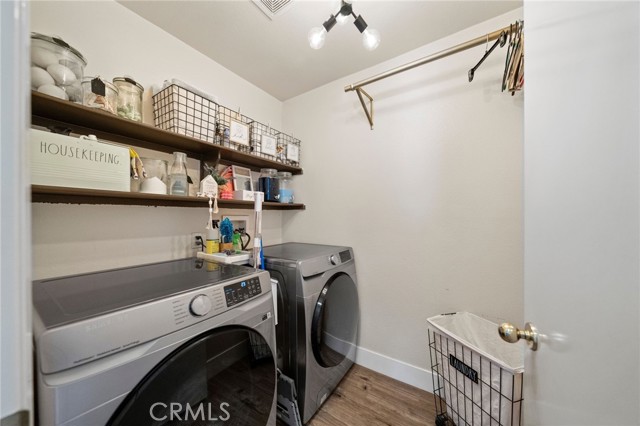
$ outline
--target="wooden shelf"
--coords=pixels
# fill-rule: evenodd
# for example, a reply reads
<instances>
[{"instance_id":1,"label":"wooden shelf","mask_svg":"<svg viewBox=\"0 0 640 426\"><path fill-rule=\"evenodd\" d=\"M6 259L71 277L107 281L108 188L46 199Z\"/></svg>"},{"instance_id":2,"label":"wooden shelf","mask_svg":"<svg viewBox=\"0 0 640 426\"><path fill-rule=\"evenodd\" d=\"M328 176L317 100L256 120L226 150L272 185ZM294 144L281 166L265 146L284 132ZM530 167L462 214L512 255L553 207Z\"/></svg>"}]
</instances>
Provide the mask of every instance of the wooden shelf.
<instances>
[{"instance_id":1,"label":"wooden shelf","mask_svg":"<svg viewBox=\"0 0 640 426\"><path fill-rule=\"evenodd\" d=\"M57 126L69 128L77 133L94 134L100 138L129 145L142 147L169 153L178 150L186 152L189 157L210 161L214 161L218 158L225 163L240 165L257 170L261 168L274 168L280 171L287 171L295 175L302 174L303 170L299 167L295 167L249 154L244 153L187 136L167 131L145 124L128 120L104 111L60 99L36 92L32 92L32 123L41 126Z\"/></svg>"},{"instance_id":2,"label":"wooden shelf","mask_svg":"<svg viewBox=\"0 0 640 426\"><path fill-rule=\"evenodd\" d=\"M100 190L33 185L32 190L32 202L45 203L92 204L129 205L187 207L208 207L208 198L175 196L171 195L147 194L143 193ZM254 201L226 200L218 200L219 208L248 209L254 209ZM270 202L263 202L263 210L304 210L306 205L298 203L289 204Z\"/></svg>"},{"instance_id":3,"label":"wooden shelf","mask_svg":"<svg viewBox=\"0 0 640 426\"><path fill-rule=\"evenodd\" d=\"M212 162L218 159L224 163L240 165L256 170L263 168L274 168L280 171L287 171L293 174L302 174L302 169L248 154L200 140L122 118L98 109L91 108L32 91L32 124L42 126L57 126L70 129L77 133L94 134L99 138L137 147L141 147L169 153L177 150L186 152L188 156L199 160ZM208 207L208 198L188 197L127 192L33 185L32 190L32 202L48 203L132 205L191 207ZM254 201L218 200L219 208L254 209ZM305 205L300 203L290 204L263 202L264 210L305 210Z\"/></svg>"}]
</instances>

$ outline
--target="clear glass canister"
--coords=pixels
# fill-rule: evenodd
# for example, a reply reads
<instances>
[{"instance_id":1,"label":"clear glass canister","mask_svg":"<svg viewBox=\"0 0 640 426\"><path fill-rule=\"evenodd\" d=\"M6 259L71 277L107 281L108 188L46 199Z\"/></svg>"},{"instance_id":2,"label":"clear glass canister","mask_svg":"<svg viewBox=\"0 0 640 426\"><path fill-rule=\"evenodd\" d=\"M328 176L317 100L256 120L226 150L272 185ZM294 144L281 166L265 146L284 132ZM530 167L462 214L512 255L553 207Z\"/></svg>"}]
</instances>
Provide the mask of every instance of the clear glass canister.
<instances>
[{"instance_id":1,"label":"clear glass canister","mask_svg":"<svg viewBox=\"0 0 640 426\"><path fill-rule=\"evenodd\" d=\"M116 115L116 108L118 93L118 89L113 84L98 77L84 77L82 82L83 98L83 105L104 110Z\"/></svg>"},{"instance_id":2,"label":"clear glass canister","mask_svg":"<svg viewBox=\"0 0 640 426\"><path fill-rule=\"evenodd\" d=\"M144 91L144 87L129 77L117 77L112 80L114 84L118 89L117 114L121 117L140 122L142 121L142 96Z\"/></svg>"},{"instance_id":3,"label":"clear glass canister","mask_svg":"<svg viewBox=\"0 0 640 426\"><path fill-rule=\"evenodd\" d=\"M264 201L278 201L279 186L277 176L277 170L270 168L264 168L259 171L261 172L258 183L258 190L264 193Z\"/></svg>"},{"instance_id":4,"label":"clear glass canister","mask_svg":"<svg viewBox=\"0 0 640 426\"><path fill-rule=\"evenodd\" d=\"M181 152L173 152L173 162L170 169L169 192L172 195L188 196L188 183L186 161L186 154Z\"/></svg>"},{"instance_id":5,"label":"clear glass canister","mask_svg":"<svg viewBox=\"0 0 640 426\"><path fill-rule=\"evenodd\" d=\"M59 38L31 32L31 87L38 92L79 103L83 102L81 83L83 79L83 73L87 62L81 53Z\"/></svg>"},{"instance_id":6,"label":"clear glass canister","mask_svg":"<svg viewBox=\"0 0 640 426\"><path fill-rule=\"evenodd\" d=\"M278 195L278 201L281 203L294 203L294 197L292 185L292 174L289 172L278 172L277 175L279 192Z\"/></svg>"}]
</instances>

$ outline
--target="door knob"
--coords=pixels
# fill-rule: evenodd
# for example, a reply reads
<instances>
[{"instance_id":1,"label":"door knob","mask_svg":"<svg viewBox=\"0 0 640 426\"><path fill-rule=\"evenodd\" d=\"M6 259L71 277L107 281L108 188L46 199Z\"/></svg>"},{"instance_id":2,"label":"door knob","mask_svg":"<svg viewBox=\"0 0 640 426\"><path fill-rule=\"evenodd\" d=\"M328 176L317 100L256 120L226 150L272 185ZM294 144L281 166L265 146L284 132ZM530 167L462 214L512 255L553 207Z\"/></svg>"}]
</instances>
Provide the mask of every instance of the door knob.
<instances>
[{"instance_id":1,"label":"door knob","mask_svg":"<svg viewBox=\"0 0 640 426\"><path fill-rule=\"evenodd\" d=\"M525 326L524 330L520 330L510 323L504 323L499 326L498 331L503 340L509 343L515 343L521 339L526 340L528 345L531 350L536 351L538 347L538 332L535 326L528 322Z\"/></svg>"}]
</instances>

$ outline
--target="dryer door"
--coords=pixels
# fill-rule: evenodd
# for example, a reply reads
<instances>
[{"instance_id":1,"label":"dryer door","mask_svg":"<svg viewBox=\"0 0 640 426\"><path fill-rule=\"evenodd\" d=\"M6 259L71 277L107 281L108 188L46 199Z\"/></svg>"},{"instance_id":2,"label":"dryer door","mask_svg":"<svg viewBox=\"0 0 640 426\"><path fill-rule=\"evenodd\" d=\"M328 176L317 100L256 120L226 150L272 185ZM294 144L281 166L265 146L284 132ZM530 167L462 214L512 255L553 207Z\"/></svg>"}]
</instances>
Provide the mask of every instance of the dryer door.
<instances>
[{"instance_id":1,"label":"dryer door","mask_svg":"<svg viewBox=\"0 0 640 426\"><path fill-rule=\"evenodd\" d=\"M339 273L329 279L320 294L315 307L312 321L311 338L312 349L316 360L322 367L333 367L339 365L346 357L353 361L355 355L357 331L359 318L359 312L357 291L355 283L347 273Z\"/></svg>"},{"instance_id":2,"label":"dryer door","mask_svg":"<svg viewBox=\"0 0 640 426\"><path fill-rule=\"evenodd\" d=\"M273 354L266 340L254 330L236 326L215 329L197 336L170 354L152 370L122 402L107 424L123 426L142 425L199 425L222 424L227 421L235 425L266 425L269 418L274 398L276 374Z\"/></svg>"}]
</instances>

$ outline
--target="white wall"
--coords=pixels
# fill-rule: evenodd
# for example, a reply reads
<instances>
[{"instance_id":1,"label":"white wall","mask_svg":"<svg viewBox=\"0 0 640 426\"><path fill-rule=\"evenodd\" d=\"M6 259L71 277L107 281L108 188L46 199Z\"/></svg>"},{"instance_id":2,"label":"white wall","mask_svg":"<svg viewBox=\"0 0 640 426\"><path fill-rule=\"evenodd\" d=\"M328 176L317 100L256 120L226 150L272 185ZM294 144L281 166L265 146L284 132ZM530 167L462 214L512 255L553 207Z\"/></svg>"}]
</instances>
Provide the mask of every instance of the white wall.
<instances>
[{"instance_id":1,"label":"white wall","mask_svg":"<svg viewBox=\"0 0 640 426\"><path fill-rule=\"evenodd\" d=\"M468 83L467 72L484 54L482 46L367 86L366 90L375 97L375 130L371 131L355 94L342 91L346 85L509 25L522 17L522 10L516 10L361 72L284 102L284 124L303 141L301 153L305 174L295 180L297 199L307 204L307 210L299 214L284 213L284 240L349 245L355 248L361 310L360 362L424 388L432 386L428 376L427 317L446 312L470 311L497 322L522 320L523 298L522 257L522 170L523 94L510 95L500 91L506 48L495 51L476 73L473 83Z\"/></svg>"},{"instance_id":2,"label":"white wall","mask_svg":"<svg viewBox=\"0 0 640 426\"><path fill-rule=\"evenodd\" d=\"M153 123L150 86L161 85L165 79L177 78L217 97L220 103L231 108L241 107L242 113L281 129L282 117L282 103L116 2L110 1L48 1L44 2L31 2L31 31L59 36L82 53L88 62L84 75L99 75L107 79L126 74L131 75L145 87L144 122ZM208 208L182 208L170 207L59 205L33 204L33 249L34 279L185 257L191 254L189 233L203 231L208 215ZM267 244L279 243L281 239L281 211L264 211L263 236ZM250 215L250 230L254 227L251 210L227 210L220 213ZM191 161L190 168L198 167ZM167 158L164 153L157 157Z\"/></svg>"}]
</instances>

